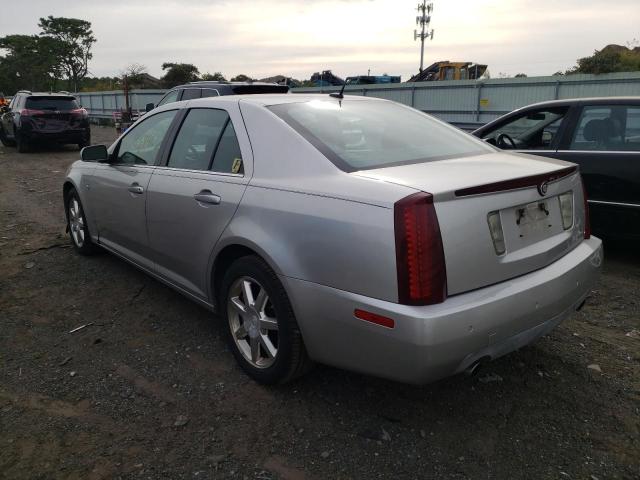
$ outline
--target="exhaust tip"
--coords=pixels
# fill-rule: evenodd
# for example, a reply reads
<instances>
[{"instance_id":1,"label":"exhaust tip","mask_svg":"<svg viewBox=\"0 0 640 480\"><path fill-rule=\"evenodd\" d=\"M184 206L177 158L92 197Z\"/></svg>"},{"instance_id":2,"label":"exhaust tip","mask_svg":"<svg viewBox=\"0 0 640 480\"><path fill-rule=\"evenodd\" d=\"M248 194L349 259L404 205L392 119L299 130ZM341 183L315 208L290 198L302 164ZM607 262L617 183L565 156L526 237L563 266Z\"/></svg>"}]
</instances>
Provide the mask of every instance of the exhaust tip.
<instances>
[{"instance_id":1,"label":"exhaust tip","mask_svg":"<svg viewBox=\"0 0 640 480\"><path fill-rule=\"evenodd\" d=\"M485 363L490 360L490 357L486 356L477 360L464 370L464 374L467 376L476 376L479 371L481 366Z\"/></svg>"}]
</instances>

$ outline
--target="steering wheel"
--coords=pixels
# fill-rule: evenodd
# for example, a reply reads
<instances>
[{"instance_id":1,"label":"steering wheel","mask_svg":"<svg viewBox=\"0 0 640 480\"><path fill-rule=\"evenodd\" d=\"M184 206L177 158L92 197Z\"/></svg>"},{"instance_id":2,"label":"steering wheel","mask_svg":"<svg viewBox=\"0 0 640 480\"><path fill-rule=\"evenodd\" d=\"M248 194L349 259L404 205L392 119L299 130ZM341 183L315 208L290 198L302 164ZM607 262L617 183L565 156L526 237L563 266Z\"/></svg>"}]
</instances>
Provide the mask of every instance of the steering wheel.
<instances>
[{"instance_id":1,"label":"steering wheel","mask_svg":"<svg viewBox=\"0 0 640 480\"><path fill-rule=\"evenodd\" d=\"M505 133L502 133L498 135L496 142L497 146L502 149L508 148L515 149L517 148L516 144L512 137Z\"/></svg>"}]
</instances>

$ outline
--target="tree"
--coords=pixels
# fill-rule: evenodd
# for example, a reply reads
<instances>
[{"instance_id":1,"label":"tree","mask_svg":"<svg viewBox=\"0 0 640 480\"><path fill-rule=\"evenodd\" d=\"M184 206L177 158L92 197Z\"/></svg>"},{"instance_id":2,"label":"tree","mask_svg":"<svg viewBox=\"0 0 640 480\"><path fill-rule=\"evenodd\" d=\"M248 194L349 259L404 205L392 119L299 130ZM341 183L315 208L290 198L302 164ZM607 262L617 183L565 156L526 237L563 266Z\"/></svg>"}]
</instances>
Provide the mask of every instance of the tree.
<instances>
[{"instance_id":1,"label":"tree","mask_svg":"<svg viewBox=\"0 0 640 480\"><path fill-rule=\"evenodd\" d=\"M527 75L524 73L519 73L515 75L514 78L527 78Z\"/></svg>"},{"instance_id":2,"label":"tree","mask_svg":"<svg viewBox=\"0 0 640 480\"><path fill-rule=\"evenodd\" d=\"M55 84L61 73L55 51L56 44L49 39L39 37L35 35L8 35L0 39L0 49L7 50L7 55L0 60L0 89L6 93L14 92L20 89L43 90L55 89Z\"/></svg>"},{"instance_id":3,"label":"tree","mask_svg":"<svg viewBox=\"0 0 640 480\"><path fill-rule=\"evenodd\" d=\"M166 72L162 79L163 82L167 88L171 88L177 85L199 80L199 73L198 69L195 65L183 63L173 63L167 62L162 64L162 71L166 70Z\"/></svg>"},{"instance_id":4,"label":"tree","mask_svg":"<svg viewBox=\"0 0 640 480\"><path fill-rule=\"evenodd\" d=\"M249 82L254 81L252 78L244 74L240 74L230 79L232 80L229 81L236 82Z\"/></svg>"},{"instance_id":5,"label":"tree","mask_svg":"<svg viewBox=\"0 0 640 480\"><path fill-rule=\"evenodd\" d=\"M129 86L129 88L139 87L144 85L145 74L147 74L147 66L137 63L132 63L127 66L124 70L120 72L120 78L124 80L125 76Z\"/></svg>"},{"instance_id":6,"label":"tree","mask_svg":"<svg viewBox=\"0 0 640 480\"><path fill-rule=\"evenodd\" d=\"M612 44L607 46L600 50L595 50L593 55L581 58L577 60L577 65L565 73L569 74L578 73L598 74L616 72L640 71L640 47L636 46L631 49L631 42L628 47Z\"/></svg>"},{"instance_id":7,"label":"tree","mask_svg":"<svg viewBox=\"0 0 640 480\"><path fill-rule=\"evenodd\" d=\"M201 80L206 81L226 81L226 79L221 72L215 72L214 74L208 73L206 73L201 76Z\"/></svg>"},{"instance_id":8,"label":"tree","mask_svg":"<svg viewBox=\"0 0 640 480\"><path fill-rule=\"evenodd\" d=\"M86 76L88 72L88 62L92 58L91 47L96 41L92 31L90 22L79 19L49 16L45 18L40 18L39 26L42 30L41 38L49 39L50 44L55 50L60 62L60 66L65 73L71 87L77 92L80 83Z\"/></svg>"}]
</instances>

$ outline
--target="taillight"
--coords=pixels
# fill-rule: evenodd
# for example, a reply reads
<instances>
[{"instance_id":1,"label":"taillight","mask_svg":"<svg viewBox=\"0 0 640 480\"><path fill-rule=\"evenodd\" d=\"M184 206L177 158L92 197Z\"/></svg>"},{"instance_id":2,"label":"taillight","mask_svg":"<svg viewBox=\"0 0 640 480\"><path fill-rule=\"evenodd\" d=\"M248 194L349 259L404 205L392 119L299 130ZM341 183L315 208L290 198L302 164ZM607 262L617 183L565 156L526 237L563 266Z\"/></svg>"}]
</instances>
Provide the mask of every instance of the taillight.
<instances>
[{"instance_id":1,"label":"taillight","mask_svg":"<svg viewBox=\"0 0 640 480\"><path fill-rule=\"evenodd\" d=\"M581 177L583 194L584 208L584 239L589 239L591 235L590 217L589 212L587 192L585 186L583 178Z\"/></svg>"},{"instance_id":2,"label":"taillight","mask_svg":"<svg viewBox=\"0 0 640 480\"><path fill-rule=\"evenodd\" d=\"M88 116L86 109L82 108L77 108L79 109L74 109L70 111L71 115L74 116L78 116L83 118L87 118Z\"/></svg>"},{"instance_id":3,"label":"taillight","mask_svg":"<svg viewBox=\"0 0 640 480\"><path fill-rule=\"evenodd\" d=\"M413 305L424 305L440 303L446 299L446 269L441 235L432 195L428 193L420 192L404 198L394 204L394 221L395 231L398 293L399 303Z\"/></svg>"},{"instance_id":4,"label":"taillight","mask_svg":"<svg viewBox=\"0 0 640 480\"><path fill-rule=\"evenodd\" d=\"M41 110L29 109L23 109L19 112L21 116L27 116L25 117L41 115L45 114L45 112Z\"/></svg>"}]
</instances>

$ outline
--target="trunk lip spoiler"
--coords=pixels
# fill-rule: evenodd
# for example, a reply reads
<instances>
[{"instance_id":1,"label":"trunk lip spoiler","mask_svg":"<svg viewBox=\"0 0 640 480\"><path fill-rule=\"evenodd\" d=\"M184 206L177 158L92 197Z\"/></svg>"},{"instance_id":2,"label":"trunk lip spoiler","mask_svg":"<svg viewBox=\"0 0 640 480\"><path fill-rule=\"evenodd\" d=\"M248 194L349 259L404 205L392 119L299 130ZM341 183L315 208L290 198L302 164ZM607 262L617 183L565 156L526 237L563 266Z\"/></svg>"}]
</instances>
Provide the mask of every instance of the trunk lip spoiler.
<instances>
[{"instance_id":1,"label":"trunk lip spoiler","mask_svg":"<svg viewBox=\"0 0 640 480\"><path fill-rule=\"evenodd\" d=\"M456 197L471 196L513 190L523 189L537 186L538 192L541 196L545 196L546 192L546 186L551 183L577 172L579 167L573 166L547 173L512 179L484 184L472 187L455 190Z\"/></svg>"}]
</instances>

